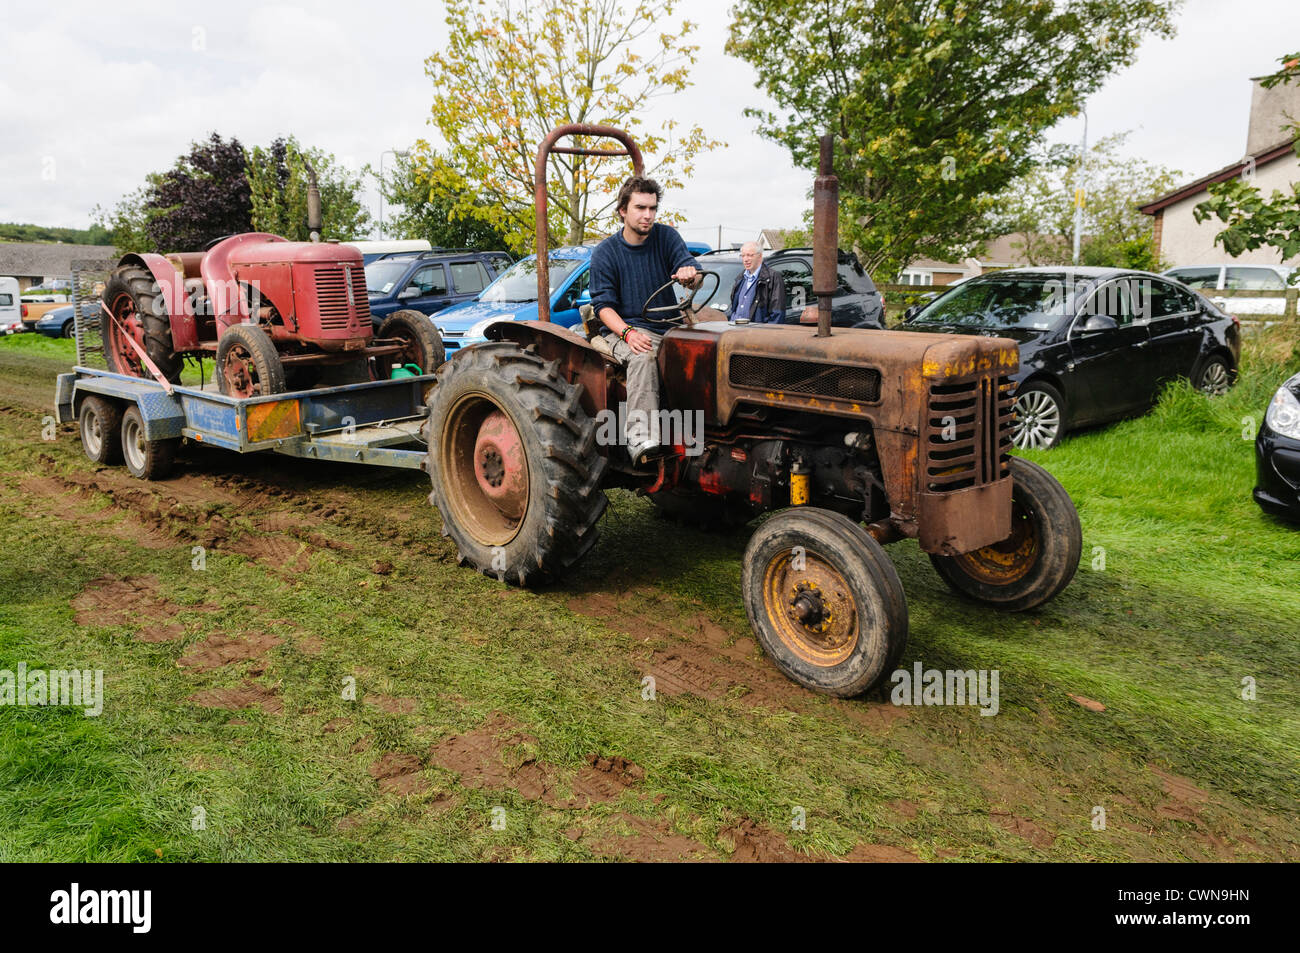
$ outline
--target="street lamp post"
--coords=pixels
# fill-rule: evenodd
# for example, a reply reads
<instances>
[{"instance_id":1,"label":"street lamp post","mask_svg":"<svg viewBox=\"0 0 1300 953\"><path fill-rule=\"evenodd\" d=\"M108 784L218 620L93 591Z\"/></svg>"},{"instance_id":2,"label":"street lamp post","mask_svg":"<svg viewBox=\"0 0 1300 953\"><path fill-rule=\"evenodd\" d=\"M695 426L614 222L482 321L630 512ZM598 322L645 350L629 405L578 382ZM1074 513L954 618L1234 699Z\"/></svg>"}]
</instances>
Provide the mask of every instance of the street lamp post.
<instances>
[{"instance_id":1,"label":"street lamp post","mask_svg":"<svg viewBox=\"0 0 1300 953\"><path fill-rule=\"evenodd\" d=\"M1086 108L1082 110L1084 123L1078 174L1074 198L1073 249L1073 264L1078 265L1080 256L1080 249L1083 205L1085 200L1084 179L1087 145L1087 117Z\"/></svg>"},{"instance_id":2,"label":"street lamp post","mask_svg":"<svg viewBox=\"0 0 1300 953\"><path fill-rule=\"evenodd\" d=\"M384 156L391 153L397 158L406 158L409 154L409 150L399 150L389 149L381 152L380 165L379 214L379 223L380 239L384 238L384 187L385 183L384 176Z\"/></svg>"}]
</instances>

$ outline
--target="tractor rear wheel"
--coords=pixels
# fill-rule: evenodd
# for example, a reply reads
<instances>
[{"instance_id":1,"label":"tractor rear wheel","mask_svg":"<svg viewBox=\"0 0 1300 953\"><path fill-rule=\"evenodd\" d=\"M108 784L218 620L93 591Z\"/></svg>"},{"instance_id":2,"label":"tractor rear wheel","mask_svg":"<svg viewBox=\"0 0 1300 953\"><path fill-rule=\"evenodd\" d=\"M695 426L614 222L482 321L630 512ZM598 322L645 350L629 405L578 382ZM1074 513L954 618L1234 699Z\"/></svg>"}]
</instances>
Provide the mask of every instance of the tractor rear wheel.
<instances>
[{"instance_id":1,"label":"tractor rear wheel","mask_svg":"<svg viewBox=\"0 0 1300 953\"><path fill-rule=\"evenodd\" d=\"M1066 490L1040 465L1012 456L1012 533L1006 540L969 553L954 556L930 555L934 567L949 585L958 592L987 605L1013 611L1029 610L1046 602L1063 590L1075 574L1082 550L1082 533L1076 508Z\"/></svg>"},{"instance_id":2,"label":"tractor rear wheel","mask_svg":"<svg viewBox=\"0 0 1300 953\"><path fill-rule=\"evenodd\" d=\"M179 383L184 358L173 352L170 318L156 281L147 269L134 265L124 265L115 270L106 284L102 295L101 334L106 362L112 372L151 379L152 374L128 339L135 340L171 383Z\"/></svg>"},{"instance_id":3,"label":"tractor rear wheel","mask_svg":"<svg viewBox=\"0 0 1300 953\"><path fill-rule=\"evenodd\" d=\"M459 562L500 580L529 586L554 581L593 547L598 534L596 525L607 504L600 484L607 462L597 451L595 422L580 407L581 386L566 382L555 363L545 361L531 349L504 342L475 346L441 367L429 400L427 468L432 480L430 500L443 517L443 533L457 545Z\"/></svg>"},{"instance_id":4,"label":"tractor rear wheel","mask_svg":"<svg viewBox=\"0 0 1300 953\"><path fill-rule=\"evenodd\" d=\"M237 324L229 327L220 335L215 360L215 372L222 395L238 398L246 398L287 392L284 366L270 338L261 328L251 324Z\"/></svg>"},{"instance_id":5,"label":"tractor rear wheel","mask_svg":"<svg viewBox=\"0 0 1300 953\"><path fill-rule=\"evenodd\" d=\"M393 368L413 364L419 367L424 375L433 373L445 362L445 349L439 332L431 319L421 312L408 309L395 312L385 319L378 330L377 339L400 341L404 349L396 354L383 354L373 358L373 380L388 380Z\"/></svg>"},{"instance_id":6,"label":"tractor rear wheel","mask_svg":"<svg viewBox=\"0 0 1300 953\"><path fill-rule=\"evenodd\" d=\"M764 649L784 674L808 689L839 697L853 697L872 689L896 667L904 649L909 628L905 595L895 568L882 546L850 518L832 511L805 506L782 511L765 521L751 538L743 557L742 592L751 625Z\"/></svg>"},{"instance_id":7,"label":"tractor rear wheel","mask_svg":"<svg viewBox=\"0 0 1300 953\"><path fill-rule=\"evenodd\" d=\"M103 397L87 396L82 402L79 412L79 429L84 452L89 459L102 465L116 465L122 461L122 449L120 439L120 427L122 412L119 406Z\"/></svg>"}]
</instances>

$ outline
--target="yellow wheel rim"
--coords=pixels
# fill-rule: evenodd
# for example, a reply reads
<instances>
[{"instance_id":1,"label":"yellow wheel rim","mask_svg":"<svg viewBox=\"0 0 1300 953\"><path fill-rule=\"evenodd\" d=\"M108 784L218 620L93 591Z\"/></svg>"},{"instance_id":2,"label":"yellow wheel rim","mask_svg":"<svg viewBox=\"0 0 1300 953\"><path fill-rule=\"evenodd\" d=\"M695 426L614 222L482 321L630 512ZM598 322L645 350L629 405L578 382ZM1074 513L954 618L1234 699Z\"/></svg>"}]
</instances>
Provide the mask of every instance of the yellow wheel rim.
<instances>
[{"instance_id":1,"label":"yellow wheel rim","mask_svg":"<svg viewBox=\"0 0 1300 953\"><path fill-rule=\"evenodd\" d=\"M773 557L766 568L763 586L764 610L771 627L790 651L806 662L822 667L831 667L843 663L852 655L858 640L858 611L849 586L842 574L828 561L816 553L807 551L802 553L783 552Z\"/></svg>"}]
</instances>

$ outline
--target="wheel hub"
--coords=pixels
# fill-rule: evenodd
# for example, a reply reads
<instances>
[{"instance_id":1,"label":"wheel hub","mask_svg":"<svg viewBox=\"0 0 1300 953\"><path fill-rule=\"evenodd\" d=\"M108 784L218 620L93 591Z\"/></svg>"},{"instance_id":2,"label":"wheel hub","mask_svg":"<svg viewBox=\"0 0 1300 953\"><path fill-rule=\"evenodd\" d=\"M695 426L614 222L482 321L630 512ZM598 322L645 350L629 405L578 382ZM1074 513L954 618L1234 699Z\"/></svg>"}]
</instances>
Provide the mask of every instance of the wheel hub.
<instances>
[{"instance_id":1,"label":"wheel hub","mask_svg":"<svg viewBox=\"0 0 1300 953\"><path fill-rule=\"evenodd\" d=\"M831 621L831 611L822 598L822 593L815 584L807 581L801 581L794 587L790 605L792 614L796 621L811 631L821 633L826 631Z\"/></svg>"},{"instance_id":2,"label":"wheel hub","mask_svg":"<svg viewBox=\"0 0 1300 953\"><path fill-rule=\"evenodd\" d=\"M765 573L764 590L767 615L783 642L797 655L807 661L820 666L831 666L841 663L852 654L858 638L858 614L848 583L835 565L811 552L806 552L797 559L790 553L781 553L770 562Z\"/></svg>"},{"instance_id":3,"label":"wheel hub","mask_svg":"<svg viewBox=\"0 0 1300 953\"><path fill-rule=\"evenodd\" d=\"M479 488L506 518L516 520L522 516L527 504L528 483L527 468L523 444L510 418L500 410L493 410L482 421L474 447L474 473Z\"/></svg>"}]
</instances>

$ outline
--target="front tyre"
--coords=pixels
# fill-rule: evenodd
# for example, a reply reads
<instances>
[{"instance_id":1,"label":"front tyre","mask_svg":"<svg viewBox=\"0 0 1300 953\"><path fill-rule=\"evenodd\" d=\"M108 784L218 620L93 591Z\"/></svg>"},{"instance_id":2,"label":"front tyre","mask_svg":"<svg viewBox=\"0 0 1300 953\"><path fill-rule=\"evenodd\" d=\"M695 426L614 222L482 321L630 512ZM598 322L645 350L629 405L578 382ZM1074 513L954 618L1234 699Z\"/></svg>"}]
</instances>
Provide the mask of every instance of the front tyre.
<instances>
[{"instance_id":1,"label":"front tyre","mask_svg":"<svg viewBox=\"0 0 1300 953\"><path fill-rule=\"evenodd\" d=\"M466 348L455 360L443 364L429 399L427 468L432 482L430 499L444 519L443 533L457 545L460 563L504 581L530 586L552 582L578 561L596 544L598 522L607 502L600 483L608 461L597 451L595 422L580 407L581 386L566 381L555 363L542 360L532 349L504 342Z\"/></svg>"},{"instance_id":2,"label":"front tyre","mask_svg":"<svg viewBox=\"0 0 1300 953\"><path fill-rule=\"evenodd\" d=\"M422 374L433 374L445 361L445 349L439 332L431 318L421 312L405 309L392 313L380 326L376 339L401 344L403 349L395 354L384 354L374 357L374 380L385 380L390 378L393 368L414 365L419 367Z\"/></svg>"},{"instance_id":3,"label":"front tyre","mask_svg":"<svg viewBox=\"0 0 1300 953\"><path fill-rule=\"evenodd\" d=\"M1012 533L1006 540L969 553L953 556L929 555L937 571L954 590L975 600L1004 610L1019 611L1035 608L1056 596L1073 578L1081 556L1082 536L1078 515L1070 496L1051 474L1035 463L1014 456L1010 461L1013 480L1012 503Z\"/></svg>"},{"instance_id":4,"label":"front tyre","mask_svg":"<svg viewBox=\"0 0 1300 953\"><path fill-rule=\"evenodd\" d=\"M743 557L742 592L752 628L766 652L784 674L807 689L839 697L852 697L870 690L898 665L907 640L908 618L904 592L896 570L881 545L856 523L839 513L812 507L799 507L780 512L763 523L750 540Z\"/></svg>"},{"instance_id":5,"label":"front tyre","mask_svg":"<svg viewBox=\"0 0 1300 953\"><path fill-rule=\"evenodd\" d=\"M284 366L270 338L260 327L250 324L237 324L229 327L221 334L215 358L215 370L221 395L238 398L247 398L287 392Z\"/></svg>"}]
</instances>

